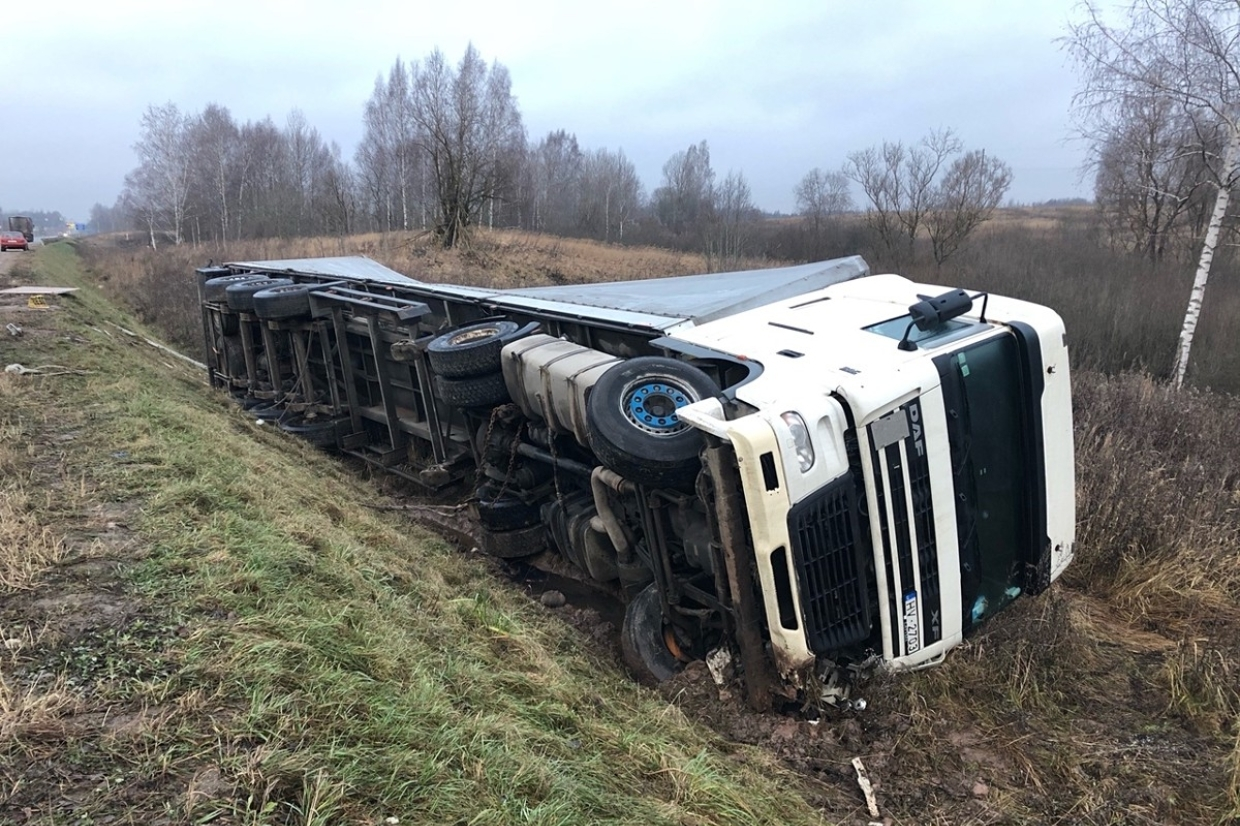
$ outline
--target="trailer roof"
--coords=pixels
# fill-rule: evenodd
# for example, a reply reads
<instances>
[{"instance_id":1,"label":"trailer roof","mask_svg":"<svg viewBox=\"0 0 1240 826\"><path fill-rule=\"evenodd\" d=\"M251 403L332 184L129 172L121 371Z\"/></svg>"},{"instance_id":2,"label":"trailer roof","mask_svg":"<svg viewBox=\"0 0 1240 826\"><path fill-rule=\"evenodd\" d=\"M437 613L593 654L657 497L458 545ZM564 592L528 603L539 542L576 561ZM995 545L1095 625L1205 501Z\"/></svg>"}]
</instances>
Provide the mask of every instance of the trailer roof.
<instances>
[{"instance_id":1,"label":"trailer roof","mask_svg":"<svg viewBox=\"0 0 1240 826\"><path fill-rule=\"evenodd\" d=\"M339 257L308 258L250 262L233 262L227 266L248 269L257 272L279 274L289 273L355 280L360 280L406 286L420 283L364 256L345 256Z\"/></svg>"},{"instance_id":2,"label":"trailer roof","mask_svg":"<svg viewBox=\"0 0 1240 826\"><path fill-rule=\"evenodd\" d=\"M700 324L869 274L869 267L859 255L797 266L637 280L501 290L421 281L404 276L364 256L231 263L232 267L273 274L297 274L381 283L429 295L483 302L494 307L572 317L585 317L635 327L666 331L684 324Z\"/></svg>"},{"instance_id":3,"label":"trailer roof","mask_svg":"<svg viewBox=\"0 0 1240 826\"><path fill-rule=\"evenodd\" d=\"M637 280L521 289L502 291L504 295L519 296L555 304L572 304L656 316L680 322L689 321L700 324L782 299L788 298L869 274L869 267L859 255L799 266Z\"/></svg>"}]
</instances>

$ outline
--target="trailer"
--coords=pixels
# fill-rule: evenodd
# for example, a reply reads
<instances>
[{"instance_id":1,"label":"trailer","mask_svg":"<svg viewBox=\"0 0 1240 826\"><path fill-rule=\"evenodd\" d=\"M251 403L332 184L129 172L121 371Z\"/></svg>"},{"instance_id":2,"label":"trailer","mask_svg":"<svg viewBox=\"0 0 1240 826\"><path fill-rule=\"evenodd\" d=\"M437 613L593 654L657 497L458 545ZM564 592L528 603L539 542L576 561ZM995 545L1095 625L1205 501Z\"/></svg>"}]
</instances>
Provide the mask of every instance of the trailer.
<instances>
[{"instance_id":1,"label":"trailer","mask_svg":"<svg viewBox=\"0 0 1240 826\"><path fill-rule=\"evenodd\" d=\"M666 680L692 660L707 659L714 673L741 681L749 705L761 710L783 702L847 702L847 676L877 668L900 670L931 666L1006 604L1044 591L1073 558L1075 513L1069 362L1063 323L1053 311L1030 303L870 273L864 259L854 257L784 268L593 284L502 290L417 281L363 257L240 262L197 270L209 381L257 416L321 447L355 457L424 489L467 489L481 550L498 558L551 562L623 600L626 606L620 640L627 665L643 680Z\"/></svg>"},{"instance_id":2,"label":"trailer","mask_svg":"<svg viewBox=\"0 0 1240 826\"><path fill-rule=\"evenodd\" d=\"M21 233L25 239L27 243L31 243L35 240L34 231L34 225L31 218L22 216L10 216L8 219L8 224L10 231Z\"/></svg>"}]
</instances>

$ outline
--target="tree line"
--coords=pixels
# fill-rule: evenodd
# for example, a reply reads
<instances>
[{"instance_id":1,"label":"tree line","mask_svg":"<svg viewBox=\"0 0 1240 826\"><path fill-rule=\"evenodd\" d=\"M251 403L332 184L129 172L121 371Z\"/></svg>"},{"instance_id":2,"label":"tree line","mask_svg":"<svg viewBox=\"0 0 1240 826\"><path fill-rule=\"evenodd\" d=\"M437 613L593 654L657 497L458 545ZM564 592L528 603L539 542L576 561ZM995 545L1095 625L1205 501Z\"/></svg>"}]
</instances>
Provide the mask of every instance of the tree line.
<instances>
[{"instance_id":1,"label":"tree line","mask_svg":"<svg viewBox=\"0 0 1240 826\"><path fill-rule=\"evenodd\" d=\"M648 243L701 252L712 269L730 266L746 255L770 254L809 258L825 253L830 226L853 208L849 184L859 184L867 202L866 223L892 260L900 260L929 229L936 262L956 251L969 231L998 204L1011 178L1006 166L982 152L964 153L951 131L936 132L915 147L889 143L851 155L841 172L809 172L794 191L803 220L795 243L770 244L754 229L762 217L743 171L716 172L704 139L672 154L664 164L660 184L649 193L623 149L585 148L568 129L556 129L535 140L529 140L506 67L485 61L472 44L454 65L437 48L419 62L396 61L377 81L363 108L363 136L351 159L294 110L280 126L270 118L238 124L226 107L213 102L198 113L182 112L175 103L147 107L134 148L138 161L113 208L96 205L91 217L95 229L139 228L152 244L215 241L279 235L343 234L368 231L427 231L451 248L465 240L472 226L507 227L622 243Z\"/></svg>"}]
</instances>

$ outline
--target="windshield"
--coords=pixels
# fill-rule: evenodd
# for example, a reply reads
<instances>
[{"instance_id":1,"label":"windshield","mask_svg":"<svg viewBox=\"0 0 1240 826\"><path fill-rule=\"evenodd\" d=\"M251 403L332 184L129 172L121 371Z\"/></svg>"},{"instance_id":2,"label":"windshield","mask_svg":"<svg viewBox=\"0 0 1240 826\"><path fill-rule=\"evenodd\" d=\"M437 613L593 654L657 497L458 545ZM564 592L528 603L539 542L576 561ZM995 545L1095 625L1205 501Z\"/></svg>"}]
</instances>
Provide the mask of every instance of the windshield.
<instances>
[{"instance_id":1,"label":"windshield","mask_svg":"<svg viewBox=\"0 0 1240 826\"><path fill-rule=\"evenodd\" d=\"M1016 340L1010 333L935 359L942 380L956 493L964 628L969 629L1021 594L1022 564L1030 558L1029 497L1036 494L1028 488L1028 463L1023 433L1026 409Z\"/></svg>"}]
</instances>

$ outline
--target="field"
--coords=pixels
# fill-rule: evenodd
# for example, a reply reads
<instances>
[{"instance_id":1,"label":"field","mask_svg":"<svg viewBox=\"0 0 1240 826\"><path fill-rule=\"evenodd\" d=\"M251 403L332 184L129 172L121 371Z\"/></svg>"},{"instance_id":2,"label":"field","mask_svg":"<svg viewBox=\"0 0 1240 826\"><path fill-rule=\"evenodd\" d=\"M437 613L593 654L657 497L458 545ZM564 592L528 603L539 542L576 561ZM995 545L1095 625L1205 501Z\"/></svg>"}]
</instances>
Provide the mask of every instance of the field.
<instances>
[{"instance_id":1,"label":"field","mask_svg":"<svg viewBox=\"0 0 1240 826\"><path fill-rule=\"evenodd\" d=\"M410 524L405 492L255 424L206 387L199 372L120 329L196 344L191 329L170 324L192 268L210 254L240 260L364 251L410 274L509 284L692 272L701 265L690 255L596 247L558 239L496 234L461 254L377 237L152 255L140 248L52 246L25 260L16 280L83 287L50 310L4 307L25 333L0 342L1 361L45 370L0 374L0 820L31 823L417 823L868 823L850 760L861 757L875 782L881 817L893 823L1228 823L1240 818L1240 482L1240 401L1202 388L1176 395L1133 366L1151 368L1165 325L1103 252L1072 248L1053 226L1040 239L1020 224L992 232L992 241L942 278L1024 295L1054 289L1082 352L1075 377L1078 465L1078 561L1051 593L1019 604L933 670L869 683L864 712L752 714L695 668L658 691L635 686L619 668L614 628L586 603L546 610L535 599L541 589ZM1218 328L1203 330L1199 355L1221 377L1229 356ZM1130 323L1140 340L1113 342Z\"/></svg>"}]
</instances>

